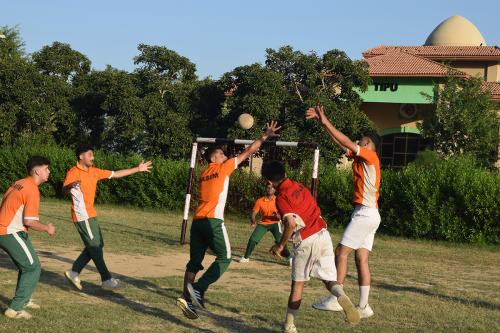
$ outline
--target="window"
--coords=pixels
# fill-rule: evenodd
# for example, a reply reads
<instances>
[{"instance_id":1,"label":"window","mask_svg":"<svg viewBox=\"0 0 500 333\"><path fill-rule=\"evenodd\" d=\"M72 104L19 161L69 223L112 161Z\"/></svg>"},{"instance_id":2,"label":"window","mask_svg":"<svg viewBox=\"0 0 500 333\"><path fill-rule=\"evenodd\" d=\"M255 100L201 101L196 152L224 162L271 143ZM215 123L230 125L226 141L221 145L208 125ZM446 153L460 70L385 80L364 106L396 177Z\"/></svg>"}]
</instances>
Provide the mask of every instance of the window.
<instances>
[{"instance_id":1,"label":"window","mask_svg":"<svg viewBox=\"0 0 500 333\"><path fill-rule=\"evenodd\" d=\"M385 166L402 167L415 159L418 152L424 149L426 146L424 141L419 134L407 133L397 133L395 134L389 134L381 137L381 144L379 150L379 155L381 159L381 165Z\"/></svg>"}]
</instances>

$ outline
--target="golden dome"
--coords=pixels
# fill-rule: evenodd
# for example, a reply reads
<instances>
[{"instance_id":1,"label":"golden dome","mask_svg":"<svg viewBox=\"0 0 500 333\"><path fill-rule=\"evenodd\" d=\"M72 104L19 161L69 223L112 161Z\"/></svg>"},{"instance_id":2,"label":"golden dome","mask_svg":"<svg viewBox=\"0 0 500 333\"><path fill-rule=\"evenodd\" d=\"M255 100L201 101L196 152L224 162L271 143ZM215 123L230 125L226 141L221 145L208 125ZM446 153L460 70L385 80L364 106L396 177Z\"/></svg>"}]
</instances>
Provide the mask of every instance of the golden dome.
<instances>
[{"instance_id":1,"label":"golden dome","mask_svg":"<svg viewBox=\"0 0 500 333\"><path fill-rule=\"evenodd\" d=\"M452 16L440 23L431 33L426 40L424 46L486 46L486 43L482 35L475 25L465 18L461 16Z\"/></svg>"}]
</instances>

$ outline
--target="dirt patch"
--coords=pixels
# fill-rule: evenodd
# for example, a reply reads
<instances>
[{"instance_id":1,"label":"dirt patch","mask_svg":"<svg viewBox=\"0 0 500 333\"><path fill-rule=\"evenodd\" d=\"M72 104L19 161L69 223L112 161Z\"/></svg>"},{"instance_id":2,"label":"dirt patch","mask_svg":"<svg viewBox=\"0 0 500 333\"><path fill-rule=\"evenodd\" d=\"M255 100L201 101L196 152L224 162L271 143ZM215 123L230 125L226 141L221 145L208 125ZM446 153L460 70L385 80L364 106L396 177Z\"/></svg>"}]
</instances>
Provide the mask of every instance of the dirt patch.
<instances>
[{"instance_id":1,"label":"dirt patch","mask_svg":"<svg viewBox=\"0 0 500 333\"><path fill-rule=\"evenodd\" d=\"M182 279L189 256L187 246L180 251L166 250L164 253L152 256L123 254L105 252L105 259L108 267L111 272L121 277L140 278L170 277L176 276ZM286 281L278 287L278 289L285 291L289 290L289 280L290 268L282 264L253 260L248 263L242 264L234 260L227 271L218 282L223 283L226 288L237 289L254 288L257 284L261 290L276 291L278 286L267 283L262 283L270 278ZM43 269L62 273L71 268L72 263L81 252L72 249L52 247L48 248L42 244L34 244ZM99 276L93 263L89 263L81 275L82 280L99 282ZM7 256L6 256L1 258L0 272L5 268L16 269ZM215 260L215 256L207 253L202 265L206 268Z\"/></svg>"}]
</instances>

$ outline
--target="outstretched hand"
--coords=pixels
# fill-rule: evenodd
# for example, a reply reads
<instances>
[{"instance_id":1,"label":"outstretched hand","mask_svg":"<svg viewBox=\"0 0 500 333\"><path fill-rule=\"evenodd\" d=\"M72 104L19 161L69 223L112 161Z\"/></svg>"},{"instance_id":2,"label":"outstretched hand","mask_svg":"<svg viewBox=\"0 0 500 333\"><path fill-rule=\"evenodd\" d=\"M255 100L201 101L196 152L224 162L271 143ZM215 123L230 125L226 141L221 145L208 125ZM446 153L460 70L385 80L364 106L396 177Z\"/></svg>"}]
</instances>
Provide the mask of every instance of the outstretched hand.
<instances>
[{"instance_id":1,"label":"outstretched hand","mask_svg":"<svg viewBox=\"0 0 500 333\"><path fill-rule=\"evenodd\" d=\"M307 110L305 115L306 119L307 120L312 119L316 119L321 123L323 124L326 119L326 117L324 111L324 107L322 106L316 106L315 108L311 107Z\"/></svg>"},{"instance_id":2,"label":"outstretched hand","mask_svg":"<svg viewBox=\"0 0 500 333\"><path fill-rule=\"evenodd\" d=\"M139 173L140 172L151 172L152 166L152 162L150 161L144 162L144 159L138 166Z\"/></svg>"},{"instance_id":3,"label":"outstretched hand","mask_svg":"<svg viewBox=\"0 0 500 333\"><path fill-rule=\"evenodd\" d=\"M266 129L264 135L268 137L272 137L279 136L277 133L277 131L281 129L281 126L278 126L278 122L274 120L269 123L266 124Z\"/></svg>"}]
</instances>

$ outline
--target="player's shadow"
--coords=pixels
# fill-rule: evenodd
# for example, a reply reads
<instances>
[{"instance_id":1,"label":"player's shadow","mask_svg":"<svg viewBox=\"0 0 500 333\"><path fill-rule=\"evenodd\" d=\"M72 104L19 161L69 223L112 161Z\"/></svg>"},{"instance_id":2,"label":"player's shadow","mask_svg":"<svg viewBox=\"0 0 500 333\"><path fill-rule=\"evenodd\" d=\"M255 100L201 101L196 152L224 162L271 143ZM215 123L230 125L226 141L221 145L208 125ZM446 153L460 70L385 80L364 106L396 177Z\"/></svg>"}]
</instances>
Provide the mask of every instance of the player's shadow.
<instances>
[{"instance_id":1,"label":"player's shadow","mask_svg":"<svg viewBox=\"0 0 500 333\"><path fill-rule=\"evenodd\" d=\"M128 299L119 293L116 293L112 291L104 291L101 287L94 283L84 282L83 285L85 290L85 294L115 303L119 305L127 307L134 311L147 315L157 317L184 327L190 330L211 333L215 333L214 331L208 330L201 330L197 327L181 320L177 317L164 310ZM74 292L75 290L68 282L63 275L42 268L42 270L39 282L56 287L64 291L70 292ZM17 271L17 269L8 256L2 252L0 252L0 268L2 268ZM9 304L10 300L5 296L0 294L0 301L7 305ZM40 256L46 255L46 252L40 251ZM51 255L52 259L55 256Z\"/></svg>"},{"instance_id":2,"label":"player's shadow","mask_svg":"<svg viewBox=\"0 0 500 333\"><path fill-rule=\"evenodd\" d=\"M482 308L494 310L500 310L500 305L480 300L446 295L441 294L428 290L412 286L393 285L381 282L375 282L371 285L390 291L395 292L411 292L420 294L425 296L438 298L439 299L450 302L455 302L467 305L471 305Z\"/></svg>"},{"instance_id":3,"label":"player's shadow","mask_svg":"<svg viewBox=\"0 0 500 333\"><path fill-rule=\"evenodd\" d=\"M122 305L126 305L131 309L162 318L166 320L170 320L171 315L160 309L151 308L156 311L151 312L149 308L143 304L128 300L120 294L112 292L104 292L98 285L84 281L82 284L86 294L109 300ZM172 304L181 295L182 290L178 288L163 288L149 281L128 276L117 273L112 273L113 276L137 288L147 292L152 292L171 300ZM207 312L205 315L217 321L218 324L227 328L228 330L240 332L255 332L262 333L275 332L272 330L251 327L247 325L242 321L235 319L234 316L225 316ZM65 278L53 272L43 270L40 281L52 285L54 285L62 289L74 291ZM70 264L72 264L74 260L46 251L38 251L39 257L46 257ZM207 300L206 303L210 307L217 307L234 314L240 314L240 309L226 306ZM279 327L282 323L259 316L253 316L254 319L264 322L273 326ZM86 269L98 273L95 267L88 265ZM176 318L175 323L186 326L184 322ZM201 332L212 332L209 329ZM56 279L56 283L51 282Z\"/></svg>"},{"instance_id":4,"label":"player's shadow","mask_svg":"<svg viewBox=\"0 0 500 333\"><path fill-rule=\"evenodd\" d=\"M118 234L127 234L155 242L161 242L167 245L179 245L179 239L170 237L168 234L162 234L155 231L146 231L142 229L123 225L110 222L107 222L100 227L105 231L111 231Z\"/></svg>"}]
</instances>

